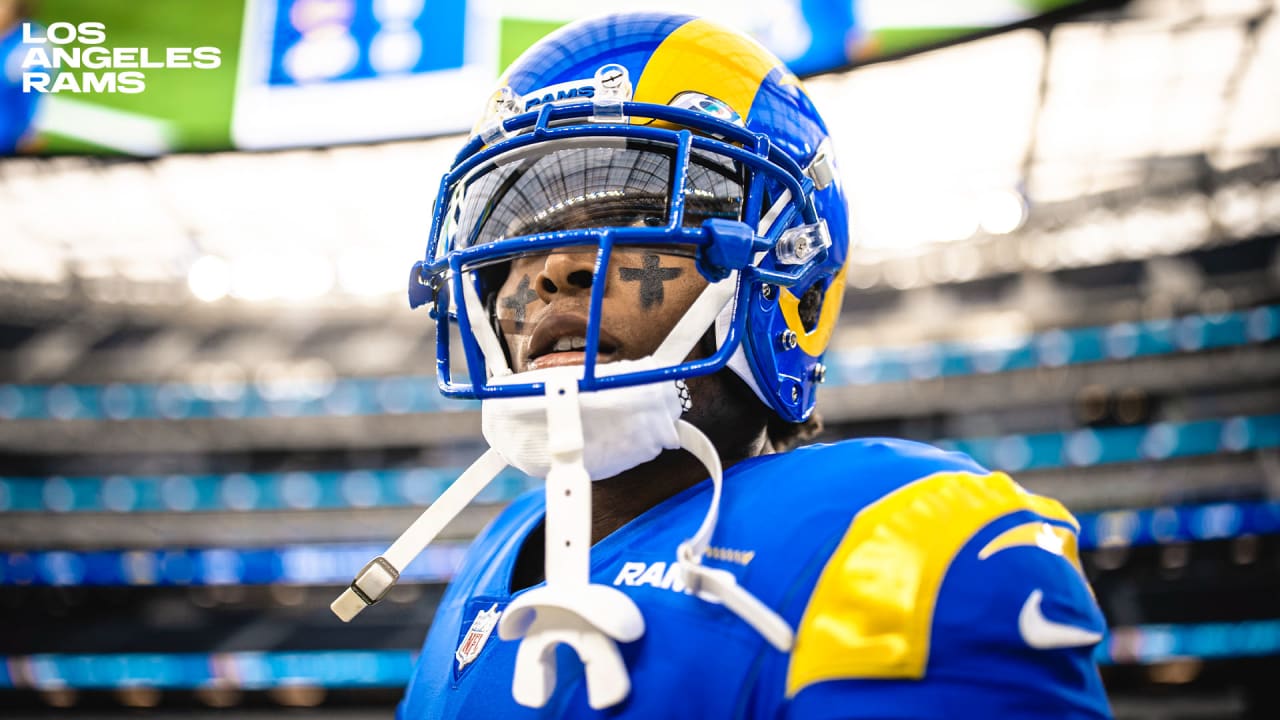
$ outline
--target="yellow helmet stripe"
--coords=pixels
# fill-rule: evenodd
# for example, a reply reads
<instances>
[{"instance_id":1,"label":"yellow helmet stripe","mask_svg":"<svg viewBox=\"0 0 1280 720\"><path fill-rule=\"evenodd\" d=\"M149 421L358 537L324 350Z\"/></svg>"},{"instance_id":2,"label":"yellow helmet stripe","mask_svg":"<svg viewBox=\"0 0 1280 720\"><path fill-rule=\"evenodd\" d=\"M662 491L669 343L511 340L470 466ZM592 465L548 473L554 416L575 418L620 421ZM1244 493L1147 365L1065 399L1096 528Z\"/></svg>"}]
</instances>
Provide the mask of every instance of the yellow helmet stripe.
<instances>
[{"instance_id":1,"label":"yellow helmet stripe","mask_svg":"<svg viewBox=\"0 0 1280 720\"><path fill-rule=\"evenodd\" d=\"M845 289L845 277L848 264L847 262L832 280L826 292L818 320L812 332L805 329L799 313L799 299L788 288L779 293L779 307L788 327L796 333L799 347L811 356L819 356L826 350L838 319Z\"/></svg>"},{"instance_id":2,"label":"yellow helmet stripe","mask_svg":"<svg viewBox=\"0 0 1280 720\"><path fill-rule=\"evenodd\" d=\"M722 101L746 119L762 82L774 66L773 56L752 39L702 19L693 19L670 33L652 53L636 85L633 100L666 105L682 91L698 91Z\"/></svg>"}]
</instances>

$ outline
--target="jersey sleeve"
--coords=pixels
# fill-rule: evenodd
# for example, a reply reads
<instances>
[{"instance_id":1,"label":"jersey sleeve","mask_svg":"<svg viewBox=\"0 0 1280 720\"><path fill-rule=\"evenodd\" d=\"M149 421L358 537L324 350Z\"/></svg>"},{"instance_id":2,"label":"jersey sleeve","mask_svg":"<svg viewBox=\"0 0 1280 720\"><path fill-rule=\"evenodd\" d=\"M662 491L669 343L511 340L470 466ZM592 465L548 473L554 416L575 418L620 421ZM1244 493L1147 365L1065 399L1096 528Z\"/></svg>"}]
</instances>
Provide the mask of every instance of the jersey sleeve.
<instances>
[{"instance_id":1,"label":"jersey sleeve","mask_svg":"<svg viewBox=\"0 0 1280 720\"><path fill-rule=\"evenodd\" d=\"M859 511L821 572L800 621L786 673L785 718L932 718L951 717L1088 718L1111 717L1092 652L1105 633L1105 622L1082 571L1077 548L1078 523L1058 502L1029 493L1002 473L940 472L904 485Z\"/></svg>"}]
</instances>

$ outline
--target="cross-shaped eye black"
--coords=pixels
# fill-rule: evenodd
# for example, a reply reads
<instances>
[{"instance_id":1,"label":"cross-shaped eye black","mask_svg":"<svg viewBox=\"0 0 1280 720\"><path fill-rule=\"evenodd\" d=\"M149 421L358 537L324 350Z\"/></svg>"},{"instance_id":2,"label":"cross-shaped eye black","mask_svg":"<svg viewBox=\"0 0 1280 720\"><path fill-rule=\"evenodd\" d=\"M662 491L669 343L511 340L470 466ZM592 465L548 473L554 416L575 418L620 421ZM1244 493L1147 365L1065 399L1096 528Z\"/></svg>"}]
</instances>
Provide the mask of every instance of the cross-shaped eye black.
<instances>
[{"instance_id":1,"label":"cross-shaped eye black","mask_svg":"<svg viewBox=\"0 0 1280 720\"><path fill-rule=\"evenodd\" d=\"M664 282L677 278L684 272L679 268L661 268L660 263L660 256L653 254L646 254L643 258L643 268L620 268L620 277L622 281L639 281L641 305L643 309L649 309L655 305L661 305L664 300Z\"/></svg>"},{"instance_id":2,"label":"cross-shaped eye black","mask_svg":"<svg viewBox=\"0 0 1280 720\"><path fill-rule=\"evenodd\" d=\"M514 293L499 300L502 308L513 312L517 329L521 327L525 321L527 304L539 298L537 292L530 289L530 277L526 274L521 279Z\"/></svg>"}]
</instances>

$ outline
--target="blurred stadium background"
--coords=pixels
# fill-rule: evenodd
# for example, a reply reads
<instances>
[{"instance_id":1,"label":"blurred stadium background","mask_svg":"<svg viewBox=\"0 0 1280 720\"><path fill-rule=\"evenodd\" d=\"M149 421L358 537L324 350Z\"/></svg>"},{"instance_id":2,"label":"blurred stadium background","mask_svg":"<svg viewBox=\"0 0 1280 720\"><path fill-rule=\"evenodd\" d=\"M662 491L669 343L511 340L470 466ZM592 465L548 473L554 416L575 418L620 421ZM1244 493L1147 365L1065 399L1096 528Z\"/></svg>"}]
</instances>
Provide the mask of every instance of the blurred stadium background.
<instances>
[{"instance_id":1,"label":"blurred stadium background","mask_svg":"<svg viewBox=\"0 0 1280 720\"><path fill-rule=\"evenodd\" d=\"M438 399L432 376L433 340L426 316L407 311L403 283L424 242L434 189L499 66L548 30L593 9L590 4L398 0L217 0L192 6L155 2L47 0L0 5L41 22L102 20L111 46L219 46L224 64L216 71L150 71L142 95L49 96L9 114L33 123L0 166L0 704L6 716L264 714L381 717L391 713L441 592L470 536L532 481L515 474L496 483L415 566L387 603L343 626L326 609L336 592L482 450L476 406ZM1067 503L1081 520L1085 565L1112 630L1097 652L1119 718L1280 718L1280 11L1271 0L1135 0L1131 2L686 2L683 6L749 29L800 70L832 127L855 218L855 261L820 407L830 439L887 433L956 447Z\"/></svg>"}]
</instances>

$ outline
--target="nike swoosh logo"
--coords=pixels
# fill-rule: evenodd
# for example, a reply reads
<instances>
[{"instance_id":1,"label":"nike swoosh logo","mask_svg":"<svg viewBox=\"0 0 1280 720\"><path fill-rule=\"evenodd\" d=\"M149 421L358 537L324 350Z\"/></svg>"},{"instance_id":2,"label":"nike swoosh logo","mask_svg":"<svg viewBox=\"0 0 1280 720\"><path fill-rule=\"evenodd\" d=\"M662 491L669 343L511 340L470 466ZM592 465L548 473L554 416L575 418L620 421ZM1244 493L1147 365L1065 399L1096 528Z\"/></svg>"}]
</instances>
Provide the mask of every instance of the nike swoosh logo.
<instances>
[{"instance_id":1,"label":"nike swoosh logo","mask_svg":"<svg viewBox=\"0 0 1280 720\"><path fill-rule=\"evenodd\" d=\"M1041 605L1043 594L1041 590L1037 589L1032 591L1023 605L1019 614L1018 625L1021 637L1031 647L1037 649L1048 649L1091 646L1101 641L1103 634L1075 626L1050 621L1042 614Z\"/></svg>"}]
</instances>

